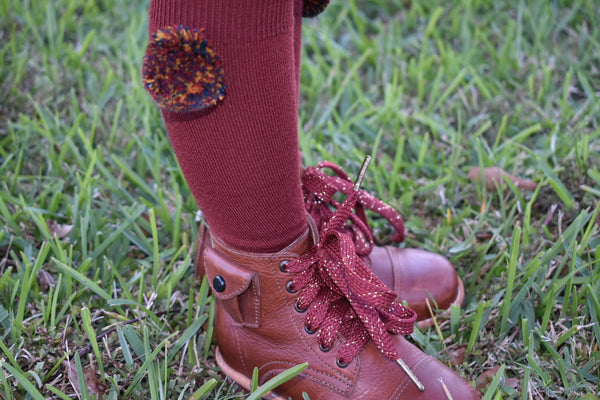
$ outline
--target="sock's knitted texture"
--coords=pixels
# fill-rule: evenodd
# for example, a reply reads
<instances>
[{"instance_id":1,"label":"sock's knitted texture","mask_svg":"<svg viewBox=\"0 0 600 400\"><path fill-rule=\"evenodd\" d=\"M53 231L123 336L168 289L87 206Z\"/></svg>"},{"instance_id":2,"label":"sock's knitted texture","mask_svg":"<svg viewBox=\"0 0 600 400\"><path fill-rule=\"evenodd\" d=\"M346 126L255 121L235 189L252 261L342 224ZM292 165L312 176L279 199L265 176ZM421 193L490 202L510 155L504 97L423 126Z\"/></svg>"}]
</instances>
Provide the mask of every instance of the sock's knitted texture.
<instances>
[{"instance_id":1,"label":"sock's knitted texture","mask_svg":"<svg viewBox=\"0 0 600 400\"><path fill-rule=\"evenodd\" d=\"M196 52L199 56L198 70L182 72L186 79L196 82L193 90L203 96L183 94L185 86L170 75L181 62L171 58L168 68L158 68L167 78L156 97L163 108L163 116L172 145L189 187L214 234L237 249L254 252L272 252L280 250L299 236L307 226L300 181L299 145L297 133L299 44L297 15L299 9L293 0L151 0L149 25L150 35L167 30L187 29L201 42ZM144 68L144 79L146 86L156 83L157 73ZM190 55L185 43L173 53ZM152 45L146 53L151 55Z\"/></svg>"}]
</instances>

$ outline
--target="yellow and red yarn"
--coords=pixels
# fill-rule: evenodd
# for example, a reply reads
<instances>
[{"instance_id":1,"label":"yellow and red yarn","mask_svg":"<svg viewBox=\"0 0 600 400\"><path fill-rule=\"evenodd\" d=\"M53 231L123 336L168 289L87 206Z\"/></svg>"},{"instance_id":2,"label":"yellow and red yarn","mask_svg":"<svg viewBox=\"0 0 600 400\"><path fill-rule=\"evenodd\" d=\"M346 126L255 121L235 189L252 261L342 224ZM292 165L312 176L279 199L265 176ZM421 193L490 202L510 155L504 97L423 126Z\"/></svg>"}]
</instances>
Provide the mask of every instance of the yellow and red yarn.
<instances>
[{"instance_id":1,"label":"yellow and red yarn","mask_svg":"<svg viewBox=\"0 0 600 400\"><path fill-rule=\"evenodd\" d=\"M303 11L302 15L306 18L313 18L325 10L331 0L304 0L303 5Z\"/></svg>"},{"instance_id":2,"label":"yellow and red yarn","mask_svg":"<svg viewBox=\"0 0 600 400\"><path fill-rule=\"evenodd\" d=\"M209 47L202 30L192 29L182 26L168 26L154 33L145 53L142 71L143 84L146 90L161 107L170 111L180 112L199 111L215 105L225 97L226 90L223 67L220 59L213 49Z\"/></svg>"}]
</instances>

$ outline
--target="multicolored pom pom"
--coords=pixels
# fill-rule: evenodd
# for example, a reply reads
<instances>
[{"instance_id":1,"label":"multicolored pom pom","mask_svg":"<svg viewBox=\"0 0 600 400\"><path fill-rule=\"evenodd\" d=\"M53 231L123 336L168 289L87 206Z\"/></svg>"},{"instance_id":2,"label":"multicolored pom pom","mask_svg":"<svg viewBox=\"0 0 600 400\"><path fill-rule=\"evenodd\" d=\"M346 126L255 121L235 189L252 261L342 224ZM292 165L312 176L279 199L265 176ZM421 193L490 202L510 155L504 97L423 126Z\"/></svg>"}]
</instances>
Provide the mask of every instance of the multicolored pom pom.
<instances>
[{"instance_id":1,"label":"multicolored pom pom","mask_svg":"<svg viewBox=\"0 0 600 400\"><path fill-rule=\"evenodd\" d=\"M325 10L331 0L304 0L303 7L303 17L308 18L313 18Z\"/></svg>"},{"instance_id":2,"label":"multicolored pom pom","mask_svg":"<svg viewBox=\"0 0 600 400\"><path fill-rule=\"evenodd\" d=\"M220 59L208 45L202 30L192 29L181 26L175 27L170 26L156 32L152 37L145 54L142 70L142 76L145 89L161 107L170 111L180 112L199 111L215 105L224 98L226 89L222 64Z\"/></svg>"}]
</instances>

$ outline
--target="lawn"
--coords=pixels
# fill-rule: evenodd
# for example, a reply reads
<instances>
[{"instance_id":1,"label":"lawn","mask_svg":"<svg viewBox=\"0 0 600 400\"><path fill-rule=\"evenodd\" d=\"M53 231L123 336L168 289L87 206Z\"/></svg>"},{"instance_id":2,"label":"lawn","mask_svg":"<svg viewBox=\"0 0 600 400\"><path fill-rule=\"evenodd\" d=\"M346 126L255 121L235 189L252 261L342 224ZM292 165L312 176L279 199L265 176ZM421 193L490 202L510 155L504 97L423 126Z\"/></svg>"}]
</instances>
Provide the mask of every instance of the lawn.
<instances>
[{"instance_id":1,"label":"lawn","mask_svg":"<svg viewBox=\"0 0 600 400\"><path fill-rule=\"evenodd\" d=\"M333 1L323 16L305 22L300 117L300 142L307 166L328 159L355 173L366 153L375 157L363 186L398 209L404 217L408 234L406 246L425 248L449 257L463 279L467 290L466 304L438 317L435 327L413 333L411 341L450 365L480 390L485 399L598 399L600 386L600 4L594 0L422 0ZM224 380L213 358L212 323L214 303L204 284L193 275L195 240L201 218L174 157L159 112L141 85L140 69L147 38L147 1L103 0L0 0L0 365L0 399L221 399L260 398L260 388L251 396ZM497 167L508 173L485 185L473 168ZM391 228L375 217L372 224L377 241L386 243Z\"/></svg>"}]
</instances>

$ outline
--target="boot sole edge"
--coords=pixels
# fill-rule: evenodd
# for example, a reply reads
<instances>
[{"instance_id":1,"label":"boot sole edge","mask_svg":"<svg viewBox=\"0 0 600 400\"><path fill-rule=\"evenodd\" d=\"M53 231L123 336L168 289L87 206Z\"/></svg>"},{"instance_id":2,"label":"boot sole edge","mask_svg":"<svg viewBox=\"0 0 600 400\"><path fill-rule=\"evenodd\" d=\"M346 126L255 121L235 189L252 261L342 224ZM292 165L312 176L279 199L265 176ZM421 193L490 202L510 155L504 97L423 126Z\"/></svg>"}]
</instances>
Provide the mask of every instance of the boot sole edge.
<instances>
[{"instance_id":1,"label":"boot sole edge","mask_svg":"<svg viewBox=\"0 0 600 400\"><path fill-rule=\"evenodd\" d=\"M221 355L219 347L217 346L215 354L216 361L219 366L228 379L232 380L246 391L251 393L251 379L239 372L234 369L227 364ZM268 400L287 400L286 398L282 397L272 391L262 396L263 399Z\"/></svg>"},{"instance_id":2,"label":"boot sole edge","mask_svg":"<svg viewBox=\"0 0 600 400\"><path fill-rule=\"evenodd\" d=\"M465 293L464 284L461 278L459 276L458 281L458 285L457 296L453 301L448 309L444 310L441 316L449 316L450 307L453 305L457 305L462 306L464 303L465 297ZM432 317L427 319L419 321L418 320L416 324L419 329L425 329L430 327L434 325L434 317Z\"/></svg>"}]
</instances>

